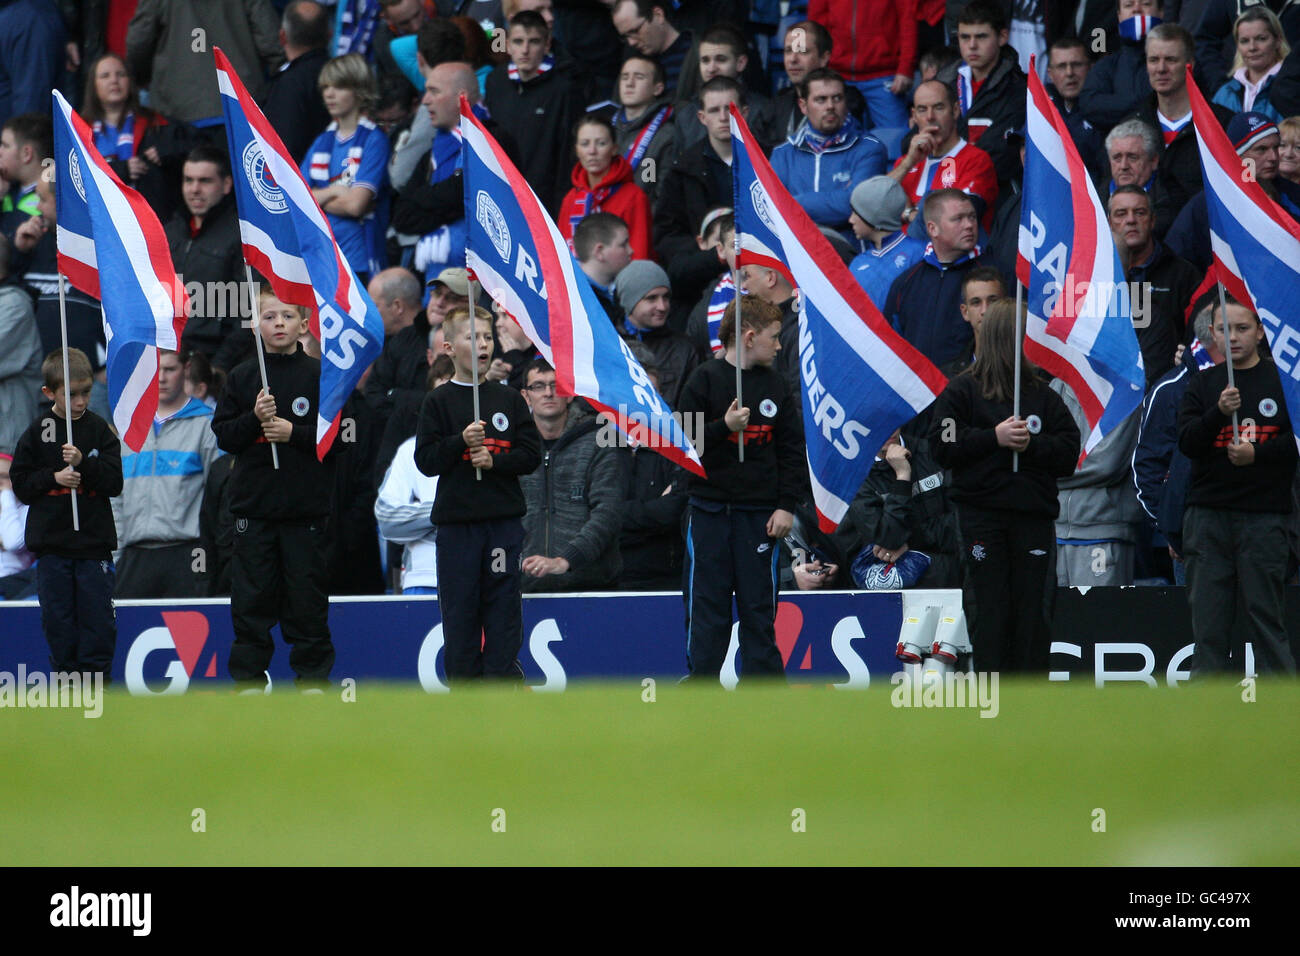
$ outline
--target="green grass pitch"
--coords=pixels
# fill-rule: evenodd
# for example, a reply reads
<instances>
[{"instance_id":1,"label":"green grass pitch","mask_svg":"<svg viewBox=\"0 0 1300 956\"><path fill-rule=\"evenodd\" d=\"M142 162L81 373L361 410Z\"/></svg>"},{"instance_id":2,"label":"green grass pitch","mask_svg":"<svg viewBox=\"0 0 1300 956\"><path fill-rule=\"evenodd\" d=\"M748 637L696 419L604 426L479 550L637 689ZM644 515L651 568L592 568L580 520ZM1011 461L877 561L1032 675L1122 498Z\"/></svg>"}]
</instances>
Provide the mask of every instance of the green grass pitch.
<instances>
[{"instance_id":1,"label":"green grass pitch","mask_svg":"<svg viewBox=\"0 0 1300 956\"><path fill-rule=\"evenodd\" d=\"M764 688L730 693L658 683L655 702L645 702L640 684L581 686L559 695L497 690L431 696L411 688L361 683L354 702L286 693L254 698L212 693L149 700L111 693L98 720L73 710L0 710L0 854L7 865L562 864L1294 865L1300 858L1300 829L1280 824L1295 817L1300 690L1295 683L1259 682L1256 702L1243 702L1241 686L1227 682L1163 689L1001 682L999 716L980 719L977 710L895 709L889 685L847 694L821 688ZM206 828L194 832L199 808Z\"/></svg>"}]
</instances>

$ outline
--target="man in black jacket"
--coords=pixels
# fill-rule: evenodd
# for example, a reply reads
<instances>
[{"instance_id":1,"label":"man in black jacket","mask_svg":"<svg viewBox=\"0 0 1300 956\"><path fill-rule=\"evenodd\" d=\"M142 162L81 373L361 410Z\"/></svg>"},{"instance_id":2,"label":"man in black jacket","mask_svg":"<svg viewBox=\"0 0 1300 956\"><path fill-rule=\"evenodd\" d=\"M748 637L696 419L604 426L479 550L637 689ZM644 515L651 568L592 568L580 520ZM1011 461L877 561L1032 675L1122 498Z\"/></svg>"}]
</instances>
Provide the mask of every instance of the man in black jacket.
<instances>
[{"instance_id":1,"label":"man in black jacket","mask_svg":"<svg viewBox=\"0 0 1300 956\"><path fill-rule=\"evenodd\" d=\"M1140 34L1121 38L1118 48L1108 43L1106 54L1092 66L1080 97L1081 108L1085 117L1105 135L1115 125L1131 114L1151 91L1146 66L1145 35ZM1154 15L1161 16L1162 8L1158 6ZM1191 50L1189 41L1188 56L1190 60Z\"/></svg>"},{"instance_id":2,"label":"man in black jacket","mask_svg":"<svg viewBox=\"0 0 1300 956\"><path fill-rule=\"evenodd\" d=\"M977 1L965 8L959 17L958 38L963 60L940 71L936 79L957 89L960 112L959 133L968 142L983 149L993 161L1000 187L1019 174L1016 150L1007 148L1006 133L1023 127L1026 116L1026 76L1020 68L1016 51L1007 45L1008 27L1006 18L996 7Z\"/></svg>"},{"instance_id":3,"label":"man in black jacket","mask_svg":"<svg viewBox=\"0 0 1300 956\"><path fill-rule=\"evenodd\" d=\"M1176 24L1161 24L1152 30L1146 42L1148 76L1152 94L1139 105L1136 116L1161 134L1164 142L1158 173L1172 208L1179 209L1203 187L1199 153L1191 117L1191 106L1186 84L1186 66L1192 62L1192 35ZM1224 107L1211 103L1211 109L1225 130L1234 113Z\"/></svg>"},{"instance_id":4,"label":"man in black jacket","mask_svg":"<svg viewBox=\"0 0 1300 956\"><path fill-rule=\"evenodd\" d=\"M519 169L545 207L554 214L569 188L574 159L572 137L574 124L583 113L582 91L565 63L558 61L550 51L550 31L541 15L532 11L523 11L511 17L508 38L511 61L493 69L485 84L485 104L496 122L516 132L529 145Z\"/></svg>"},{"instance_id":5,"label":"man in black jacket","mask_svg":"<svg viewBox=\"0 0 1300 956\"><path fill-rule=\"evenodd\" d=\"M331 19L325 8L313 0L295 0L285 8L280 31L280 43L288 63L270 79L262 106L263 112L296 163L300 163L313 141L330 122L318 84L321 69L329 58L327 47L330 41Z\"/></svg>"},{"instance_id":6,"label":"man in black jacket","mask_svg":"<svg viewBox=\"0 0 1300 956\"><path fill-rule=\"evenodd\" d=\"M1109 199L1107 206L1109 224L1122 260L1126 265L1125 277L1129 286L1133 322L1142 355L1148 387L1172 367L1175 350L1186 338L1185 315L1188 304L1201 279L1201 272L1190 263L1171 252L1154 237L1154 213L1151 198L1139 185L1119 186Z\"/></svg>"},{"instance_id":7,"label":"man in black jacket","mask_svg":"<svg viewBox=\"0 0 1300 956\"><path fill-rule=\"evenodd\" d=\"M733 188L731 173L732 146L729 116L730 103L735 102L744 116L747 108L744 90L736 80L726 77L715 77L702 88L700 98L703 106L698 115L708 134L705 141L679 155L661 184L654 212L654 242L659 261L665 263L676 299L674 307L680 302L684 316L694 306L709 283L722 272L722 265L712 248L701 249L696 238L705 215L714 208L732 206Z\"/></svg>"},{"instance_id":8,"label":"man in black jacket","mask_svg":"<svg viewBox=\"0 0 1300 956\"><path fill-rule=\"evenodd\" d=\"M417 267L431 280L446 266L463 266L466 228L464 221L465 206L460 144L454 134L460 123L459 96L464 94L489 132L498 141L511 160L519 165L514 140L482 111L477 77L470 64L459 61L448 61L425 71L426 89L423 103L435 130L432 150L424 155L391 207L390 224L398 233L423 237L421 244L440 237L444 248L425 263L417 259Z\"/></svg>"},{"instance_id":9,"label":"man in black jacket","mask_svg":"<svg viewBox=\"0 0 1300 956\"><path fill-rule=\"evenodd\" d=\"M225 152L213 146L197 146L184 163L182 192L185 207L164 228L175 269L185 284L191 303L183 340L184 347L206 353L214 366L228 371L240 362L253 343L252 336L239 324L250 308L236 203L233 197L231 171ZM219 296L212 293L219 289L224 293Z\"/></svg>"}]
</instances>

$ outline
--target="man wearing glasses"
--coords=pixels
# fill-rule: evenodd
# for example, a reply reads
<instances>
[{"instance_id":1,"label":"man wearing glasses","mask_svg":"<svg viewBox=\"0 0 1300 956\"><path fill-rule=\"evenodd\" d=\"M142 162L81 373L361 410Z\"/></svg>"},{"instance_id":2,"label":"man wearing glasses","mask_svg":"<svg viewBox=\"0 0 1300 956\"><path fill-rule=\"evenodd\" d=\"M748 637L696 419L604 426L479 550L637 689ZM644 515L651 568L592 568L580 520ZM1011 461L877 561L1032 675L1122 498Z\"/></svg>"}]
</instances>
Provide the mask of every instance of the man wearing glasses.
<instances>
[{"instance_id":1,"label":"man wearing glasses","mask_svg":"<svg viewBox=\"0 0 1300 956\"><path fill-rule=\"evenodd\" d=\"M665 95L675 99L688 98L695 91L678 91L679 78L698 76L698 54L694 47L692 34L680 31L667 20L664 7L651 0L615 0L611 10L613 24L621 39L636 51L655 60L662 66L665 76Z\"/></svg>"},{"instance_id":2,"label":"man wearing glasses","mask_svg":"<svg viewBox=\"0 0 1300 956\"><path fill-rule=\"evenodd\" d=\"M601 444L599 424L586 403L557 393L555 370L543 359L535 359L526 370L523 392L542 440L542 463L535 471L520 478L527 506L524 524L522 587L524 593L613 589L623 567L618 545L623 515L623 450Z\"/></svg>"},{"instance_id":3,"label":"man wearing glasses","mask_svg":"<svg viewBox=\"0 0 1300 956\"><path fill-rule=\"evenodd\" d=\"M375 54L374 61L381 88L386 76L404 80L404 75L396 63L390 49L391 41L398 37L416 34L427 18L423 0L380 0L380 22L376 27L372 42Z\"/></svg>"}]
</instances>

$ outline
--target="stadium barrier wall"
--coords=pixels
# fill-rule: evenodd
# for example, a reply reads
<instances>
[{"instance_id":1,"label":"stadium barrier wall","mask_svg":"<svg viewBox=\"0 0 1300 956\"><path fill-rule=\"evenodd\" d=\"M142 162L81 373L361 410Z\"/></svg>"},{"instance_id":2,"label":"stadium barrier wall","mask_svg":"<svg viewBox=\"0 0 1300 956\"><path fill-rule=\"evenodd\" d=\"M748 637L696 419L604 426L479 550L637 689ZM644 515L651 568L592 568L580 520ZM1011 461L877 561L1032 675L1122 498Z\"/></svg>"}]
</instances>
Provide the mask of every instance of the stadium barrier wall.
<instances>
[{"instance_id":1,"label":"stadium barrier wall","mask_svg":"<svg viewBox=\"0 0 1300 956\"><path fill-rule=\"evenodd\" d=\"M685 674L684 617L679 593L611 593L527 596L524 601L524 641L520 656L528 684L538 691L562 691L570 680L676 679ZM1186 679L1192 647L1190 619L1182 588L1062 588L1057 591L1050 679L1056 681L1174 685ZM884 683L901 668L894 655L903 614L904 601L951 601L960 592L876 592L783 593L778 607L777 636L790 682L836 685L846 689ZM117 602L118 642L112 676L134 694L179 693L227 684L226 663L233 638L228 599ZM440 616L436 597L342 597L331 599L330 624L337 655L333 679L417 681L429 692L445 691ZM48 669L48 651L41 631L39 605L33 601L0 603L0 671ZM1288 589L1287 619L1293 648L1300 658L1300 589ZM277 650L270 671L273 683L291 682L287 650L277 636ZM735 682L735 632L722 683Z\"/></svg>"}]
</instances>

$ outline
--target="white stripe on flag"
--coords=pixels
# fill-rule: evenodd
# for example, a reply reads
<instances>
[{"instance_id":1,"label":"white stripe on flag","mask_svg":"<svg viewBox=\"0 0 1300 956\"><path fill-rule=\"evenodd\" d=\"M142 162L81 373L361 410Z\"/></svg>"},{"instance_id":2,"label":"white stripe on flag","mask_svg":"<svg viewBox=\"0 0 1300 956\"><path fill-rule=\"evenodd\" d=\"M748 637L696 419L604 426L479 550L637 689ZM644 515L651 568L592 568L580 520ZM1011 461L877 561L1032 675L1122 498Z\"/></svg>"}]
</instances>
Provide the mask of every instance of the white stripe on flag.
<instances>
[{"instance_id":1,"label":"white stripe on flag","mask_svg":"<svg viewBox=\"0 0 1300 956\"><path fill-rule=\"evenodd\" d=\"M841 522L848 510L849 504L838 497L826 488L818 481L816 472L810 459L805 455L805 459L807 463L807 473L811 484L814 500L818 510L829 519L837 524Z\"/></svg>"},{"instance_id":2,"label":"white stripe on flag","mask_svg":"<svg viewBox=\"0 0 1300 956\"><path fill-rule=\"evenodd\" d=\"M1212 190L1228 208L1244 232L1252 236L1276 258L1294 272L1300 274L1300 245L1292 234L1281 226L1256 205L1238 185L1232 176L1226 173L1209 152L1202 148L1203 165L1206 173L1206 197L1208 202ZM1214 251L1219 252L1217 244Z\"/></svg>"},{"instance_id":3,"label":"white stripe on flag","mask_svg":"<svg viewBox=\"0 0 1300 956\"><path fill-rule=\"evenodd\" d=\"M94 242L91 238L77 234L61 226L58 230L57 246L59 252L88 266L97 269L97 260Z\"/></svg>"},{"instance_id":4,"label":"white stripe on flag","mask_svg":"<svg viewBox=\"0 0 1300 956\"><path fill-rule=\"evenodd\" d=\"M253 224L241 218L239 224L243 243L253 246L268 256L275 274L288 281L310 286L311 278L305 262L301 257L287 253L275 246L270 236Z\"/></svg>"},{"instance_id":5,"label":"white stripe on flag","mask_svg":"<svg viewBox=\"0 0 1300 956\"><path fill-rule=\"evenodd\" d=\"M145 346L137 362L123 388L117 404L111 410L114 423L120 435L126 435L131 425L133 416L146 392L157 376L157 349L152 346Z\"/></svg>"}]
</instances>

